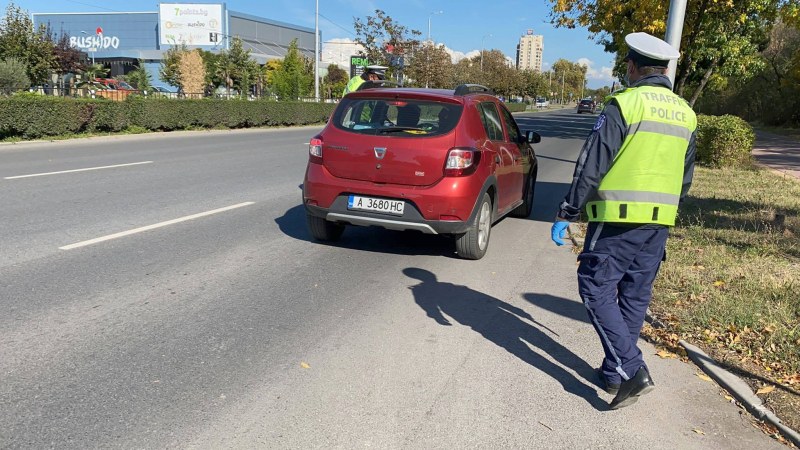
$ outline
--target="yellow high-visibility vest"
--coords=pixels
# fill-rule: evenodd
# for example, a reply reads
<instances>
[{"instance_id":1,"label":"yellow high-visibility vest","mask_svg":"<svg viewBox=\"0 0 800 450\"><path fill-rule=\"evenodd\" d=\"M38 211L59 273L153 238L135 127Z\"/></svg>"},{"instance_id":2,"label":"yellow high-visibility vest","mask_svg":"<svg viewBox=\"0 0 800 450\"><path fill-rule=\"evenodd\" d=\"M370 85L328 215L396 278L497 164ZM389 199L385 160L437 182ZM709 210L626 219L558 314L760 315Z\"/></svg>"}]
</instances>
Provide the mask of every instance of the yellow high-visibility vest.
<instances>
[{"instance_id":1,"label":"yellow high-visibility vest","mask_svg":"<svg viewBox=\"0 0 800 450\"><path fill-rule=\"evenodd\" d=\"M642 86L626 89L610 96L617 101L623 118L628 126L627 135L609 170L600 182L596 195L585 205L589 221L646 224L674 225L683 183L685 159L690 139L697 126L696 115L687 102L665 87L653 86Z\"/></svg>"}]
</instances>

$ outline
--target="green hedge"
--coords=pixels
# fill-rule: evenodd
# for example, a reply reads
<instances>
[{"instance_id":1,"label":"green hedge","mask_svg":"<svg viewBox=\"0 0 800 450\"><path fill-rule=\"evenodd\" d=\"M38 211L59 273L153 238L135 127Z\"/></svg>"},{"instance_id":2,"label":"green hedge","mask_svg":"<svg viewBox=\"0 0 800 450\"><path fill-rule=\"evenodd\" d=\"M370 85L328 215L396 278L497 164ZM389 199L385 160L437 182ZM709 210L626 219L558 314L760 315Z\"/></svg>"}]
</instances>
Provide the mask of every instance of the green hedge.
<instances>
[{"instance_id":1,"label":"green hedge","mask_svg":"<svg viewBox=\"0 0 800 450\"><path fill-rule=\"evenodd\" d=\"M696 161L701 164L713 167L749 167L752 163L751 151L755 140L755 134L751 125L739 117L731 115L713 116L700 114L698 118L697 141L697 152Z\"/></svg>"},{"instance_id":2,"label":"green hedge","mask_svg":"<svg viewBox=\"0 0 800 450\"><path fill-rule=\"evenodd\" d=\"M511 113L512 112L520 112L525 111L527 107L527 103L505 103L505 105Z\"/></svg>"},{"instance_id":3,"label":"green hedge","mask_svg":"<svg viewBox=\"0 0 800 450\"><path fill-rule=\"evenodd\" d=\"M267 100L179 99L130 97L124 101L112 101L104 99L82 99L24 95L0 99L0 138L17 137L29 139L75 133L101 131L116 132L131 127L138 127L153 131L177 130L191 128L239 128L261 126L279 126L323 123L330 115L336 104L307 102L278 102Z\"/></svg>"}]
</instances>

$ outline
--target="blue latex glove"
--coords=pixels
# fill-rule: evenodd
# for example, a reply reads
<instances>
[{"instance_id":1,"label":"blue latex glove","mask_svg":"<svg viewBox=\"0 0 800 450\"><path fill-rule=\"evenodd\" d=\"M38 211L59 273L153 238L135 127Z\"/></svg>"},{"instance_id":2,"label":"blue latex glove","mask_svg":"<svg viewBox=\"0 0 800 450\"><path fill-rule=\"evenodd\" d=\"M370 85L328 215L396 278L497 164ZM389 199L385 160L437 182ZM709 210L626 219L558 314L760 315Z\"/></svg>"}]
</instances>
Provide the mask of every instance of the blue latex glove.
<instances>
[{"instance_id":1,"label":"blue latex glove","mask_svg":"<svg viewBox=\"0 0 800 450\"><path fill-rule=\"evenodd\" d=\"M565 236L566 229L567 229L570 222L566 221L556 220L551 229L551 238L556 245L561 246L566 243L562 240Z\"/></svg>"}]
</instances>

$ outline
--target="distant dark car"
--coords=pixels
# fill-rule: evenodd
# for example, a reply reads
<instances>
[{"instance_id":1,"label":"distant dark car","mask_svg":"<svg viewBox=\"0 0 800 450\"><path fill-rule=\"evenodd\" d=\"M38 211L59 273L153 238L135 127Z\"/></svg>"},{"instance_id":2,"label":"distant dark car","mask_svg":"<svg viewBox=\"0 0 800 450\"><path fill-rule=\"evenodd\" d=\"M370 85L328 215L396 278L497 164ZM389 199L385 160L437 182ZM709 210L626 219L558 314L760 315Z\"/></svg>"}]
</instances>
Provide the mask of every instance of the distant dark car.
<instances>
[{"instance_id":1,"label":"distant dark car","mask_svg":"<svg viewBox=\"0 0 800 450\"><path fill-rule=\"evenodd\" d=\"M588 99L584 99L579 102L577 109L577 113L579 114L583 112L595 113L596 105L594 101Z\"/></svg>"}]
</instances>

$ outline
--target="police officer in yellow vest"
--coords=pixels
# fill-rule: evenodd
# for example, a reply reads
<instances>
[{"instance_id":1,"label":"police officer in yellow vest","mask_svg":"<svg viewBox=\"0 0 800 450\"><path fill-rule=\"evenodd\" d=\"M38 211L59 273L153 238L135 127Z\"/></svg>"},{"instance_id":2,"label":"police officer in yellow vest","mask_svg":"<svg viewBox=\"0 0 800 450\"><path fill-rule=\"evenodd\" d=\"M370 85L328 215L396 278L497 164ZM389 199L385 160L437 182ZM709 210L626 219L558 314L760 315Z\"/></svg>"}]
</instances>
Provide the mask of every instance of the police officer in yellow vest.
<instances>
[{"instance_id":1,"label":"police officer in yellow vest","mask_svg":"<svg viewBox=\"0 0 800 450\"><path fill-rule=\"evenodd\" d=\"M350 92L356 91L360 85L367 81L385 80L385 72L388 67L375 65L365 66L363 73L362 74L355 76L350 79L343 92L343 96Z\"/></svg>"},{"instance_id":2,"label":"police officer in yellow vest","mask_svg":"<svg viewBox=\"0 0 800 450\"><path fill-rule=\"evenodd\" d=\"M626 58L628 87L611 95L580 152L569 191L560 207L551 231L552 240L560 246L569 222L578 219L583 208L589 223L583 250L579 257L578 279L579 291L591 321L599 336L605 355L599 374L606 391L615 396L610 404L611 410L628 406L653 389L654 385L637 344L639 335L651 297L653 283L666 253L665 249L669 227L674 225L680 200L687 194L692 180L696 147L696 116L685 100L672 93L672 86L666 72L669 61L679 58L679 52L663 40L645 33L631 33L624 38L630 50Z\"/></svg>"}]
</instances>

